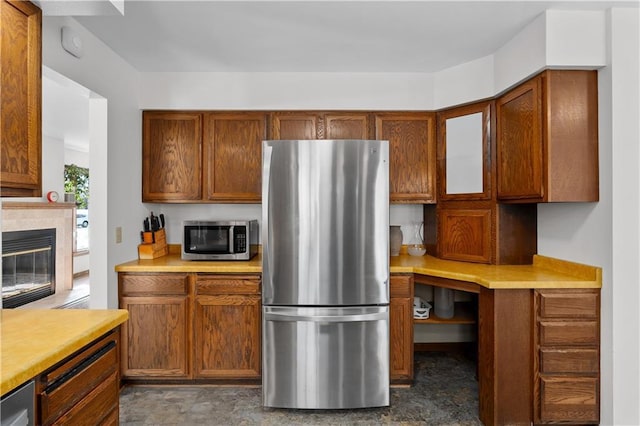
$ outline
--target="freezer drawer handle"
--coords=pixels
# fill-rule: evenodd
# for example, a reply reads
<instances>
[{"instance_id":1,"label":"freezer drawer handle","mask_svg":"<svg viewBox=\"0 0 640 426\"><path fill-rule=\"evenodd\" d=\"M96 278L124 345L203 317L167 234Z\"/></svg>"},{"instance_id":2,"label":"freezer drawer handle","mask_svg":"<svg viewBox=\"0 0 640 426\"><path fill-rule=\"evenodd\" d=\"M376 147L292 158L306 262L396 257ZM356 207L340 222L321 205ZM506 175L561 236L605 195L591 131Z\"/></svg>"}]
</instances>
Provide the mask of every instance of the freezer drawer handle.
<instances>
[{"instance_id":1,"label":"freezer drawer handle","mask_svg":"<svg viewBox=\"0 0 640 426\"><path fill-rule=\"evenodd\" d=\"M282 321L305 322L360 322L384 320L388 318L388 312L380 312L356 315L324 316L293 315L286 313L281 313L270 312L263 314L266 321Z\"/></svg>"}]
</instances>

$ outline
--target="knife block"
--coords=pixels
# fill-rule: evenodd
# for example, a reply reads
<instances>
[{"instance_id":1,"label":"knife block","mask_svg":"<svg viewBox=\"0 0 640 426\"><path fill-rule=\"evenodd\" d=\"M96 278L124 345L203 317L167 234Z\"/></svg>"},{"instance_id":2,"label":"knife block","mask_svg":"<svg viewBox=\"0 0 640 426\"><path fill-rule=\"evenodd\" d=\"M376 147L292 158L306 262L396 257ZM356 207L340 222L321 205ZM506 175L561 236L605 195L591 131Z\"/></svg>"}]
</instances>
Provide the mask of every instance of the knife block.
<instances>
[{"instance_id":1,"label":"knife block","mask_svg":"<svg viewBox=\"0 0 640 426\"><path fill-rule=\"evenodd\" d=\"M153 259L158 258L164 256L168 254L168 247L166 241L166 236L164 228L157 231L153 232L153 243L143 243L138 245L138 255L139 259Z\"/></svg>"}]
</instances>

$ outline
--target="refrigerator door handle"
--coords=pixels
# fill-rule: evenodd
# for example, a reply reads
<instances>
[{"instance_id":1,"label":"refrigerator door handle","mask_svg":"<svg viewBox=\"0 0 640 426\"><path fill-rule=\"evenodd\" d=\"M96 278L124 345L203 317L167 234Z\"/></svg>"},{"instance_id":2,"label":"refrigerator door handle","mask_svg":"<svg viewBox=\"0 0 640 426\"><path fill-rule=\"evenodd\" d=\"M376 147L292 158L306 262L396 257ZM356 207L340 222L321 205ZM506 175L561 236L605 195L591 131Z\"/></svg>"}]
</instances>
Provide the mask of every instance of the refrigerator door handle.
<instances>
[{"instance_id":1,"label":"refrigerator door handle","mask_svg":"<svg viewBox=\"0 0 640 426\"><path fill-rule=\"evenodd\" d=\"M385 320L388 318L387 312L381 312L350 315L321 315L317 316L307 315L299 315L283 312L264 312L264 319L267 321L295 322L361 322Z\"/></svg>"},{"instance_id":2,"label":"refrigerator door handle","mask_svg":"<svg viewBox=\"0 0 640 426\"><path fill-rule=\"evenodd\" d=\"M273 147L263 141L263 156L262 191L262 238L263 252L262 275L263 301L272 297L272 288L270 272L271 267L270 248L270 237L271 233L269 229L270 220L269 216L270 170Z\"/></svg>"}]
</instances>

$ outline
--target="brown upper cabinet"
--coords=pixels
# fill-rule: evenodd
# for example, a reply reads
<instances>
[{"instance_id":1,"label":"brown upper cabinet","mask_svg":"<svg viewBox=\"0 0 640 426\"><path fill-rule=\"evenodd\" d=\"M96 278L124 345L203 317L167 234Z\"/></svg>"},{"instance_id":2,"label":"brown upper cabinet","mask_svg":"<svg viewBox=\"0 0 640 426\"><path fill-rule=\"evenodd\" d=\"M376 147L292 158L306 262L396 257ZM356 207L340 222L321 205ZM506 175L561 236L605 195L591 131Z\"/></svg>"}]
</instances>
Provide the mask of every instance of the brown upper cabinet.
<instances>
[{"instance_id":1,"label":"brown upper cabinet","mask_svg":"<svg viewBox=\"0 0 640 426\"><path fill-rule=\"evenodd\" d=\"M265 139L368 139L389 140L390 202L395 203L432 204L438 199L443 202L489 202L496 203L585 202L598 200L597 72L593 71L572 71L547 70L495 99L435 112L299 111L244 111L230 112L208 111L145 111L143 115L143 202L220 203L261 203L261 141ZM486 209L487 205L470 207Z\"/></svg>"},{"instance_id":2,"label":"brown upper cabinet","mask_svg":"<svg viewBox=\"0 0 640 426\"><path fill-rule=\"evenodd\" d=\"M41 124L41 9L27 1L0 0L0 37L2 54L0 58L0 123L1 154L0 171L0 196L39 197L42 193Z\"/></svg>"},{"instance_id":3,"label":"brown upper cabinet","mask_svg":"<svg viewBox=\"0 0 640 426\"><path fill-rule=\"evenodd\" d=\"M202 199L202 114L190 112L169 112L143 111L143 137L142 202L196 202Z\"/></svg>"},{"instance_id":4,"label":"brown upper cabinet","mask_svg":"<svg viewBox=\"0 0 640 426\"><path fill-rule=\"evenodd\" d=\"M389 141L390 162L389 171L390 201L397 203L435 203L436 199L435 189L435 165L436 161L435 138L436 134L435 123L435 113L415 112L406 112L396 113L386 112L375 114L375 139Z\"/></svg>"},{"instance_id":5,"label":"brown upper cabinet","mask_svg":"<svg viewBox=\"0 0 640 426\"><path fill-rule=\"evenodd\" d=\"M438 200L489 200L492 195L492 176L491 169L493 149L491 143L495 138L491 137L492 127L491 122L493 102L481 102L475 104L443 110L437 113L437 166Z\"/></svg>"},{"instance_id":6,"label":"brown upper cabinet","mask_svg":"<svg viewBox=\"0 0 640 426\"><path fill-rule=\"evenodd\" d=\"M204 171L206 194L206 201L246 203L259 203L261 199L262 141L267 139L267 114L260 112L238 112L234 113L204 113Z\"/></svg>"},{"instance_id":7,"label":"brown upper cabinet","mask_svg":"<svg viewBox=\"0 0 640 426\"><path fill-rule=\"evenodd\" d=\"M261 198L261 143L267 136L267 114L260 112L212 112L144 111L143 119L143 202L164 202L197 203L208 202L259 203Z\"/></svg>"},{"instance_id":8,"label":"brown upper cabinet","mask_svg":"<svg viewBox=\"0 0 640 426\"><path fill-rule=\"evenodd\" d=\"M496 104L497 118L497 197L502 202L582 202L598 201L599 196L598 175L598 116L597 71L582 71L548 70L518 86L498 99Z\"/></svg>"},{"instance_id":9,"label":"brown upper cabinet","mask_svg":"<svg viewBox=\"0 0 640 426\"><path fill-rule=\"evenodd\" d=\"M320 139L370 139L369 121L369 114L362 112L318 112L300 111L298 112L276 112L272 114L272 139L279 140Z\"/></svg>"}]
</instances>

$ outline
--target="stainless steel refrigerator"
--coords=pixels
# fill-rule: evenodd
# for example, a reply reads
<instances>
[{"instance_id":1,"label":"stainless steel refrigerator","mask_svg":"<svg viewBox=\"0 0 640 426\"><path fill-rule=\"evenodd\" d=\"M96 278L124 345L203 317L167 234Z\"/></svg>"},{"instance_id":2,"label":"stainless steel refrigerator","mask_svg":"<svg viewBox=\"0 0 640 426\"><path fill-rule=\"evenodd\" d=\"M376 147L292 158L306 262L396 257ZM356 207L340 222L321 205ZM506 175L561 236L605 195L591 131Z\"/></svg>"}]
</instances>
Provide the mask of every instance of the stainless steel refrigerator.
<instances>
[{"instance_id":1,"label":"stainless steel refrigerator","mask_svg":"<svg viewBox=\"0 0 640 426\"><path fill-rule=\"evenodd\" d=\"M267 407L306 409L333 409L387 406L389 402L389 160L388 141L356 140L263 140L262 234L263 254L262 266L263 338L263 405Z\"/></svg>"}]
</instances>

